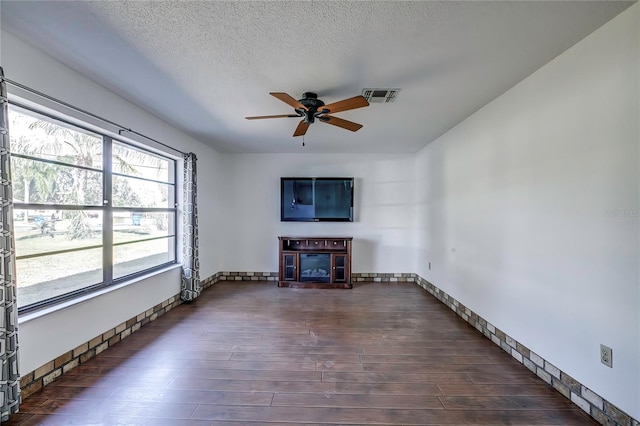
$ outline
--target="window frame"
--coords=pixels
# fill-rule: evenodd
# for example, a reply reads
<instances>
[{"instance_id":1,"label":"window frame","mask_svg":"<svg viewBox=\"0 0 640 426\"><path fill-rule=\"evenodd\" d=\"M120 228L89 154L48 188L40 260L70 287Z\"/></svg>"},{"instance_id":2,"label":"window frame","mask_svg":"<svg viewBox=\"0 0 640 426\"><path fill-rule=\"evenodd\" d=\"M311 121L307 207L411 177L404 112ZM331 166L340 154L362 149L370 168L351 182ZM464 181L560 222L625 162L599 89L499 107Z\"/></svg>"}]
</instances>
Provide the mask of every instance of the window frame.
<instances>
[{"instance_id":1,"label":"window frame","mask_svg":"<svg viewBox=\"0 0 640 426\"><path fill-rule=\"evenodd\" d=\"M16 251L16 261L24 259L98 248L102 248L102 282L90 285L17 308L19 316L70 301L113 286L125 284L129 281L134 282L141 277L159 272L179 262L178 242L181 232L178 226L180 222L178 215L180 198L178 191L180 165L177 158L136 141L131 141L124 137L112 135L109 131L76 119L69 119L60 113L51 112L40 106L9 98L9 109L17 108L71 128L92 133L101 138L102 152L102 169L72 164L31 155L10 152L10 156L27 160L102 173L102 205L57 204L13 202L14 210L73 210L96 211L102 213L102 244L31 254L22 256ZM173 196L173 207L169 204L165 207L113 207L113 176L126 177L145 180L166 185ZM172 224L173 233L157 237L114 243L113 212L150 212L165 213L173 217ZM148 241L165 239L168 243L173 237L173 244L169 246L169 253L173 255L171 260L115 278L113 274L115 267L113 263L114 247ZM112 148L114 143L120 144L129 149L161 158L169 163L171 170L167 182L132 176L112 171ZM11 127L8 133L11 137Z\"/></svg>"}]
</instances>

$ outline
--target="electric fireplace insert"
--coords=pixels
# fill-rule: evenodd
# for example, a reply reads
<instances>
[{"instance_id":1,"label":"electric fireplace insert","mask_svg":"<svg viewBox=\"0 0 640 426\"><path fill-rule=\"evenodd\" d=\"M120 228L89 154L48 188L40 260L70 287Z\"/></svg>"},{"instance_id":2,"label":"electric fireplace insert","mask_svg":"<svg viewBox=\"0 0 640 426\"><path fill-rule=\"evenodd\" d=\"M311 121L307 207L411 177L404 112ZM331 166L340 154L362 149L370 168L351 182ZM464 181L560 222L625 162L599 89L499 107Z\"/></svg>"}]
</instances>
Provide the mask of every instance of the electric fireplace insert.
<instances>
[{"instance_id":1,"label":"electric fireplace insert","mask_svg":"<svg viewBox=\"0 0 640 426\"><path fill-rule=\"evenodd\" d=\"M330 282L331 261L329 253L320 253L316 254L300 254L300 282L319 282L326 283Z\"/></svg>"}]
</instances>

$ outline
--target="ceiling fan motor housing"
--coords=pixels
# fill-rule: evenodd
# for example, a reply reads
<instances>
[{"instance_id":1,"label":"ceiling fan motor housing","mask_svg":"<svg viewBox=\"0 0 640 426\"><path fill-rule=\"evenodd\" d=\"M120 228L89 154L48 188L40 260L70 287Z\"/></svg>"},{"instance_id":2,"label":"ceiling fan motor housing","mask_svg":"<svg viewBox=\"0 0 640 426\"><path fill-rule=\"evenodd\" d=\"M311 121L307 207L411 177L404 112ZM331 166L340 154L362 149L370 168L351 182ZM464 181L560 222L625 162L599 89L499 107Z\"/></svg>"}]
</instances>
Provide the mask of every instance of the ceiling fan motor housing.
<instances>
[{"instance_id":1,"label":"ceiling fan motor housing","mask_svg":"<svg viewBox=\"0 0 640 426\"><path fill-rule=\"evenodd\" d=\"M309 123L313 123L315 119L318 114L323 113L317 109L325 105L323 101L317 98L317 94L312 92L305 92L302 96L302 98L297 101L308 109L306 111L301 109L296 109L296 112L303 113L305 122Z\"/></svg>"}]
</instances>

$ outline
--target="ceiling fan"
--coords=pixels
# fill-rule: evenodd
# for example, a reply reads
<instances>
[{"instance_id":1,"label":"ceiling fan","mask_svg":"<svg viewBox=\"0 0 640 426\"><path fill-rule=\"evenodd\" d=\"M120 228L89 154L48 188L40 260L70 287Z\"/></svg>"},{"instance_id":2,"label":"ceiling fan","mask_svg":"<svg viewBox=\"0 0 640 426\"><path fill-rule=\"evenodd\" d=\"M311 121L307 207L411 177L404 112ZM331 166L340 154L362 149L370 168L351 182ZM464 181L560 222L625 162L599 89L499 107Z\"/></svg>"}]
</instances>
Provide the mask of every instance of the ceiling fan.
<instances>
[{"instance_id":1,"label":"ceiling fan","mask_svg":"<svg viewBox=\"0 0 640 426\"><path fill-rule=\"evenodd\" d=\"M316 119L322 122L346 129L354 132L363 127L362 125L330 115L330 114L368 106L369 104L363 96L357 96L326 105L322 100L318 99L316 93L307 92L302 95L302 99L297 100L286 93L280 92L270 92L271 95L293 107L296 114L290 114L244 117L248 120L293 117L302 118L293 134L294 137L305 135L310 124L315 122Z\"/></svg>"}]
</instances>

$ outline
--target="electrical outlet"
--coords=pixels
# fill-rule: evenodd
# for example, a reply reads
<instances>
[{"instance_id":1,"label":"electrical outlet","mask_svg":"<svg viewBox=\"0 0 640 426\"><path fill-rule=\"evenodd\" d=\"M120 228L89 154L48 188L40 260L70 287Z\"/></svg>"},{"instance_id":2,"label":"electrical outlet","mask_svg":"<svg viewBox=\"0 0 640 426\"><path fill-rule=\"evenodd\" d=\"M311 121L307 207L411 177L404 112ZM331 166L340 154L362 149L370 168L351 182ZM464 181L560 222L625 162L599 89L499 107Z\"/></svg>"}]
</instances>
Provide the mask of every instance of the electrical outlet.
<instances>
[{"instance_id":1,"label":"electrical outlet","mask_svg":"<svg viewBox=\"0 0 640 426\"><path fill-rule=\"evenodd\" d=\"M613 356L612 352L612 348L609 347L605 345L601 344L600 349L601 363L611 368L612 368L613 361L612 356Z\"/></svg>"}]
</instances>

